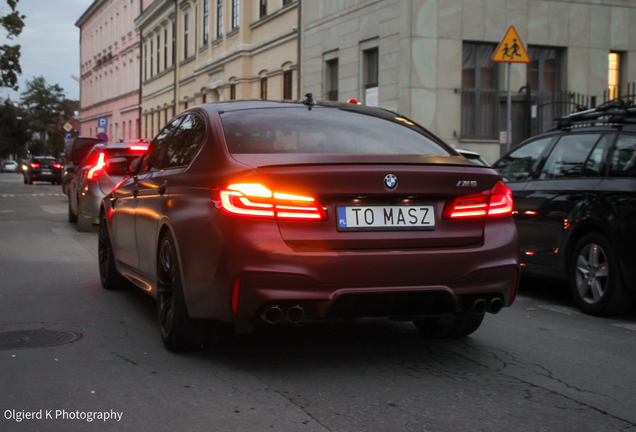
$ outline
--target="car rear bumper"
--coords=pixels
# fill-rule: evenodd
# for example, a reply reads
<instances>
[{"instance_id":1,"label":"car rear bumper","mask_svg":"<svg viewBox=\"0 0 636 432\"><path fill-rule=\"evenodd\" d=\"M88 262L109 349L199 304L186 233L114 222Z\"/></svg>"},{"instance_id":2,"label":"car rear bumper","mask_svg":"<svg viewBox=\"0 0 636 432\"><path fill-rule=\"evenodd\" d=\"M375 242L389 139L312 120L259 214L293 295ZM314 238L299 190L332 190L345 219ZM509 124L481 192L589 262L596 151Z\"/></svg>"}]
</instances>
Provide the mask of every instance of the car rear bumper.
<instances>
[{"instance_id":1,"label":"car rear bumper","mask_svg":"<svg viewBox=\"0 0 636 432\"><path fill-rule=\"evenodd\" d=\"M93 224L99 224L99 218L101 202L105 195L100 188L98 182L92 181L88 183L88 189L84 189L81 193L81 213L84 218L92 220Z\"/></svg>"},{"instance_id":2,"label":"car rear bumper","mask_svg":"<svg viewBox=\"0 0 636 432\"><path fill-rule=\"evenodd\" d=\"M221 243L210 258L214 263L203 270L202 266L192 266L193 254L201 255L201 250L180 250L184 270L186 303L191 317L240 321L260 321L269 308L277 305L284 312L297 305L303 308L305 319L318 321L343 318L376 317L409 318L462 312L468 310L477 299L491 300L498 297L506 307L512 303L518 277L518 254L517 233L511 216L488 220L485 226L484 239L481 243L464 247L397 250L361 250L310 252L294 251L283 242L278 232L263 236L264 230L257 230L261 235L251 250L245 250L246 242ZM250 233L230 232L223 231L223 238L249 237Z\"/></svg>"}]
</instances>

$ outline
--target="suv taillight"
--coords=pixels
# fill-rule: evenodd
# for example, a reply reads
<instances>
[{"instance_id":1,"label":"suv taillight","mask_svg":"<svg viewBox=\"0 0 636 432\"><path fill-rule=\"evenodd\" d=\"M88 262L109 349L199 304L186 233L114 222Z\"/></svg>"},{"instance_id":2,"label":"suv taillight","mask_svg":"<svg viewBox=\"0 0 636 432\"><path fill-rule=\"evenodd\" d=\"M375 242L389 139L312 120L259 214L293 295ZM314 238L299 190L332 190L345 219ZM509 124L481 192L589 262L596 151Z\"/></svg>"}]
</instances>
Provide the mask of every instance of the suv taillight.
<instances>
[{"instance_id":1,"label":"suv taillight","mask_svg":"<svg viewBox=\"0 0 636 432\"><path fill-rule=\"evenodd\" d=\"M88 172L87 179L90 180L96 180L99 173L105 166L105 160L104 162L105 155L102 151L99 155L98 160L95 166L92 167Z\"/></svg>"},{"instance_id":2,"label":"suv taillight","mask_svg":"<svg viewBox=\"0 0 636 432\"><path fill-rule=\"evenodd\" d=\"M280 192L273 192L261 184L253 183L232 184L226 187L215 190L213 198L218 208L228 215L239 216L282 219L289 220L327 220L327 214L321 205L316 202L315 198Z\"/></svg>"},{"instance_id":3,"label":"suv taillight","mask_svg":"<svg viewBox=\"0 0 636 432\"><path fill-rule=\"evenodd\" d=\"M443 214L443 219L477 218L501 216L507 216L512 214L513 201L512 200L512 191L501 181L496 184L492 190L476 194L460 197L448 202L445 207Z\"/></svg>"}]
</instances>

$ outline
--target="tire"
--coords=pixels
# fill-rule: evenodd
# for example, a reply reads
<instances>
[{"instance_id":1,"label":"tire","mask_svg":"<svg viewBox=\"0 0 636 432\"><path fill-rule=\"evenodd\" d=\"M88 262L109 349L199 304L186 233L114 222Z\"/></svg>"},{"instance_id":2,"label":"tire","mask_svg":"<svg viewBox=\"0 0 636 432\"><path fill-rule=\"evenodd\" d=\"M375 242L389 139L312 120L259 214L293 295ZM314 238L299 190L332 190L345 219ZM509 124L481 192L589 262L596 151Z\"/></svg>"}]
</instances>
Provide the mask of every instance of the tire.
<instances>
[{"instance_id":1,"label":"tire","mask_svg":"<svg viewBox=\"0 0 636 432\"><path fill-rule=\"evenodd\" d=\"M467 336L475 332L480 326L483 321L485 314L476 314L470 313L468 314L458 314L449 322L441 322L439 318L432 318L413 321L416 327L425 338L432 339L459 338Z\"/></svg>"},{"instance_id":2,"label":"tire","mask_svg":"<svg viewBox=\"0 0 636 432\"><path fill-rule=\"evenodd\" d=\"M157 265L157 303L159 323L161 337L165 347L170 351L176 352L197 348L211 348L221 342L225 333L224 324L214 321L191 320L187 311L183 289L179 264L174 241L170 233L166 232L161 238L159 243Z\"/></svg>"},{"instance_id":3,"label":"tire","mask_svg":"<svg viewBox=\"0 0 636 432\"><path fill-rule=\"evenodd\" d=\"M23 177L23 182L24 184L28 184L28 180L26 176L24 174Z\"/></svg>"},{"instance_id":4,"label":"tire","mask_svg":"<svg viewBox=\"0 0 636 432\"><path fill-rule=\"evenodd\" d=\"M100 218L98 241L98 257L100 278L103 288L107 290L116 290L130 285L127 279L126 279L117 272L107 222L106 217L103 213Z\"/></svg>"},{"instance_id":5,"label":"tire","mask_svg":"<svg viewBox=\"0 0 636 432\"><path fill-rule=\"evenodd\" d=\"M622 281L621 272L616 256L610 243L604 236L593 231L584 236L576 245L570 266L570 281L572 293L575 301L578 306L584 313L597 316L615 316L624 313L631 305L634 295L626 289Z\"/></svg>"},{"instance_id":6,"label":"tire","mask_svg":"<svg viewBox=\"0 0 636 432\"><path fill-rule=\"evenodd\" d=\"M31 185L33 184L33 180L30 176L28 179L28 184Z\"/></svg>"},{"instance_id":7,"label":"tire","mask_svg":"<svg viewBox=\"0 0 636 432\"><path fill-rule=\"evenodd\" d=\"M71 223L77 223L77 215L75 215L72 211L70 199L70 196L68 199L68 222Z\"/></svg>"},{"instance_id":8,"label":"tire","mask_svg":"<svg viewBox=\"0 0 636 432\"><path fill-rule=\"evenodd\" d=\"M91 232L93 224L92 219L84 217L82 214L82 209L81 202L78 195L77 200L77 206L78 210L77 215L77 228L78 232Z\"/></svg>"}]
</instances>

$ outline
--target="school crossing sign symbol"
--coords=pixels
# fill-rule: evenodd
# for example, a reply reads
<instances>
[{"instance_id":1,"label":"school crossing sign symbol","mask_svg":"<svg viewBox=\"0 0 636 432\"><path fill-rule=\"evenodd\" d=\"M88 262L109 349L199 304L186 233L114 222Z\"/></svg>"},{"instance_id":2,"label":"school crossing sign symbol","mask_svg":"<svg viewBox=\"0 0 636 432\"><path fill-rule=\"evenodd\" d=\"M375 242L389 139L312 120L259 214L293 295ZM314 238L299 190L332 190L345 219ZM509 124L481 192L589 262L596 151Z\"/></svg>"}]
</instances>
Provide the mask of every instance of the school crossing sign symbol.
<instances>
[{"instance_id":1,"label":"school crossing sign symbol","mask_svg":"<svg viewBox=\"0 0 636 432\"><path fill-rule=\"evenodd\" d=\"M525 48L514 27L515 26L510 26L504 37L493 55L492 60L494 62L523 63L529 63L531 60Z\"/></svg>"}]
</instances>

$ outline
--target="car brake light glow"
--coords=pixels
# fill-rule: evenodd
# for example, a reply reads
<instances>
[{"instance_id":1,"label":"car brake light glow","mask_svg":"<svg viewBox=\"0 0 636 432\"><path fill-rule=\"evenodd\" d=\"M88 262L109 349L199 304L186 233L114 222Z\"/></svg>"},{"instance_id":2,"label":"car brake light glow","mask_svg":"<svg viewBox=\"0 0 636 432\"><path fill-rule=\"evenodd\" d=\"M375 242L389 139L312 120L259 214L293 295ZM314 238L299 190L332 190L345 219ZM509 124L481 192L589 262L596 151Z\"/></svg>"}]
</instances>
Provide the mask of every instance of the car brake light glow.
<instances>
[{"instance_id":1,"label":"car brake light glow","mask_svg":"<svg viewBox=\"0 0 636 432\"><path fill-rule=\"evenodd\" d=\"M315 202L315 198L280 192L273 192L261 184L253 183L243 183L241 184L233 184L218 190L217 206L224 212L231 215L271 218L290 220L326 220L327 216L322 206Z\"/></svg>"},{"instance_id":2,"label":"car brake light glow","mask_svg":"<svg viewBox=\"0 0 636 432\"><path fill-rule=\"evenodd\" d=\"M54 164L53 167L56 168L61 169L62 167L62 165L60 164Z\"/></svg>"},{"instance_id":3,"label":"car brake light glow","mask_svg":"<svg viewBox=\"0 0 636 432\"><path fill-rule=\"evenodd\" d=\"M138 151L143 152L147 151L148 147L149 146L143 145L132 145L128 148L132 151Z\"/></svg>"},{"instance_id":4,"label":"car brake light glow","mask_svg":"<svg viewBox=\"0 0 636 432\"><path fill-rule=\"evenodd\" d=\"M105 164L104 160L105 154L101 152L98 159L97 164L89 170L87 177L87 179L92 180L96 179L96 176L98 172L102 170L105 166Z\"/></svg>"},{"instance_id":5,"label":"car brake light glow","mask_svg":"<svg viewBox=\"0 0 636 432\"><path fill-rule=\"evenodd\" d=\"M487 191L480 193L457 198L447 203L443 214L443 218L448 219L471 218L477 218L499 216L507 216L512 214L512 208L513 204L512 197L512 191L500 180L491 191Z\"/></svg>"},{"instance_id":6,"label":"car brake light glow","mask_svg":"<svg viewBox=\"0 0 636 432\"><path fill-rule=\"evenodd\" d=\"M40 166L40 165L35 163L31 163L30 166L33 168L39 168Z\"/></svg>"}]
</instances>

